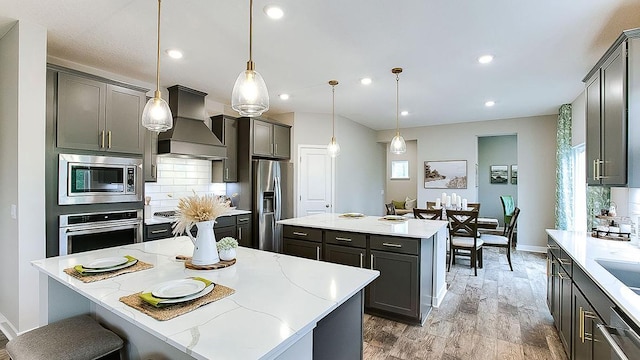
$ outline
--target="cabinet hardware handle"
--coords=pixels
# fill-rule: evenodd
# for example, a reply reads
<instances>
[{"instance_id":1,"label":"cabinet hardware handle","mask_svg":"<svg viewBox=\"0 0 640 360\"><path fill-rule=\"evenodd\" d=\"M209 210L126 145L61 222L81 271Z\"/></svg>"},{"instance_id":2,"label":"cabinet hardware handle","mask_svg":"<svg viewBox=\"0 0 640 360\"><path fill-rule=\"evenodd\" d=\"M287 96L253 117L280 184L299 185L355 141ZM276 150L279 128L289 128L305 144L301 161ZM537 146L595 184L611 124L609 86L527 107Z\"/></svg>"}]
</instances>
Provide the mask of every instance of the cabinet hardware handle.
<instances>
[{"instance_id":1,"label":"cabinet hardware handle","mask_svg":"<svg viewBox=\"0 0 640 360\"><path fill-rule=\"evenodd\" d=\"M154 178L157 178L157 169L156 165L153 165L152 163L151 168L152 171L151 172L152 174L150 175Z\"/></svg>"},{"instance_id":2,"label":"cabinet hardware handle","mask_svg":"<svg viewBox=\"0 0 640 360\"><path fill-rule=\"evenodd\" d=\"M229 177L229 169L227 168L225 168L225 179L227 179L228 181Z\"/></svg>"},{"instance_id":3,"label":"cabinet hardware handle","mask_svg":"<svg viewBox=\"0 0 640 360\"><path fill-rule=\"evenodd\" d=\"M549 244L548 243L547 248L550 249L554 250L559 248L558 246Z\"/></svg>"},{"instance_id":4,"label":"cabinet hardware handle","mask_svg":"<svg viewBox=\"0 0 640 360\"><path fill-rule=\"evenodd\" d=\"M168 229L163 229L161 230L154 230L150 232L153 234L164 233L168 231Z\"/></svg>"},{"instance_id":5,"label":"cabinet hardware handle","mask_svg":"<svg viewBox=\"0 0 640 360\"><path fill-rule=\"evenodd\" d=\"M586 342L585 341L584 334L584 311L582 306L580 306L579 309L579 336L582 343Z\"/></svg>"},{"instance_id":6,"label":"cabinet hardware handle","mask_svg":"<svg viewBox=\"0 0 640 360\"><path fill-rule=\"evenodd\" d=\"M382 245L387 247L402 248L402 245L401 244L387 243L383 243Z\"/></svg>"},{"instance_id":7,"label":"cabinet hardware handle","mask_svg":"<svg viewBox=\"0 0 640 360\"><path fill-rule=\"evenodd\" d=\"M560 264L566 265L570 265L571 264L571 260L569 259L565 259L559 258L558 260Z\"/></svg>"},{"instance_id":8,"label":"cabinet hardware handle","mask_svg":"<svg viewBox=\"0 0 640 360\"><path fill-rule=\"evenodd\" d=\"M593 179L595 180L599 180L597 173L599 171L597 170L598 164L598 159L594 159L593 162Z\"/></svg>"},{"instance_id":9,"label":"cabinet hardware handle","mask_svg":"<svg viewBox=\"0 0 640 360\"><path fill-rule=\"evenodd\" d=\"M337 237L335 237L336 240L341 241L351 242L352 240L351 238Z\"/></svg>"},{"instance_id":10,"label":"cabinet hardware handle","mask_svg":"<svg viewBox=\"0 0 640 360\"><path fill-rule=\"evenodd\" d=\"M241 239L242 239L242 228L239 227L238 230L238 238Z\"/></svg>"},{"instance_id":11,"label":"cabinet hardware handle","mask_svg":"<svg viewBox=\"0 0 640 360\"><path fill-rule=\"evenodd\" d=\"M274 151L274 145L272 142L270 145L270 152L273 153Z\"/></svg>"},{"instance_id":12,"label":"cabinet hardware handle","mask_svg":"<svg viewBox=\"0 0 640 360\"><path fill-rule=\"evenodd\" d=\"M370 254L370 269L373 270L374 268L374 255L372 254Z\"/></svg>"},{"instance_id":13,"label":"cabinet hardware handle","mask_svg":"<svg viewBox=\"0 0 640 360\"><path fill-rule=\"evenodd\" d=\"M238 218L237 221L240 222L245 222L249 220L249 218Z\"/></svg>"},{"instance_id":14,"label":"cabinet hardware handle","mask_svg":"<svg viewBox=\"0 0 640 360\"><path fill-rule=\"evenodd\" d=\"M568 274L564 274L560 272L558 272L558 277L561 279L571 279L565 275L567 275Z\"/></svg>"},{"instance_id":15,"label":"cabinet hardware handle","mask_svg":"<svg viewBox=\"0 0 640 360\"><path fill-rule=\"evenodd\" d=\"M318 260L319 262L320 258L320 248L318 245L316 248L316 260Z\"/></svg>"},{"instance_id":16,"label":"cabinet hardware handle","mask_svg":"<svg viewBox=\"0 0 640 360\"><path fill-rule=\"evenodd\" d=\"M363 268L363 263L364 255L361 251L360 256L360 268Z\"/></svg>"},{"instance_id":17,"label":"cabinet hardware handle","mask_svg":"<svg viewBox=\"0 0 640 360\"><path fill-rule=\"evenodd\" d=\"M101 132L100 139L101 137L100 142L100 148L104 148L105 146L105 132L103 129Z\"/></svg>"},{"instance_id":18,"label":"cabinet hardware handle","mask_svg":"<svg viewBox=\"0 0 640 360\"><path fill-rule=\"evenodd\" d=\"M608 330L609 327L603 324L599 324L598 323L597 328L602 334L607 342L611 347L612 351L614 351L619 358L623 360L629 360L627 356L625 355L623 350L620 347L615 341L611 335Z\"/></svg>"},{"instance_id":19,"label":"cabinet hardware handle","mask_svg":"<svg viewBox=\"0 0 640 360\"><path fill-rule=\"evenodd\" d=\"M294 230L293 234L299 236L305 236L306 238L307 234L308 233L299 232L295 232Z\"/></svg>"},{"instance_id":20,"label":"cabinet hardware handle","mask_svg":"<svg viewBox=\"0 0 640 360\"><path fill-rule=\"evenodd\" d=\"M550 258L547 258L547 277L550 277L551 259Z\"/></svg>"},{"instance_id":21,"label":"cabinet hardware handle","mask_svg":"<svg viewBox=\"0 0 640 360\"><path fill-rule=\"evenodd\" d=\"M112 145L111 146L112 142L111 140L112 138L112 132L110 131L108 131L108 148L111 149Z\"/></svg>"},{"instance_id":22,"label":"cabinet hardware handle","mask_svg":"<svg viewBox=\"0 0 640 360\"><path fill-rule=\"evenodd\" d=\"M278 154L277 144L278 143L274 144L275 150L274 149L274 154L278 155L276 154Z\"/></svg>"},{"instance_id":23,"label":"cabinet hardware handle","mask_svg":"<svg viewBox=\"0 0 640 360\"><path fill-rule=\"evenodd\" d=\"M585 330L585 318L590 319L597 319L596 315L592 312L588 311L585 311L583 307L579 307L579 336L583 344L585 341L593 341L593 337L591 333L587 333Z\"/></svg>"}]
</instances>

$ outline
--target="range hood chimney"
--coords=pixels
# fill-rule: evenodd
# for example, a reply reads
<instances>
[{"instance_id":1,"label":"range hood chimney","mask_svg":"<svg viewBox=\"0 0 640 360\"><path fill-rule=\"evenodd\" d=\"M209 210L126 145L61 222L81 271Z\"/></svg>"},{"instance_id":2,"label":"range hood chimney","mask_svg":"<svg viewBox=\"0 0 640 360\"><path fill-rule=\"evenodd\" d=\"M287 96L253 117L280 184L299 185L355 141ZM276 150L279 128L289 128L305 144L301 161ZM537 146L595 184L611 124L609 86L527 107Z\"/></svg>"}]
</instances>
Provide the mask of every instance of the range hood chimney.
<instances>
[{"instance_id":1,"label":"range hood chimney","mask_svg":"<svg viewBox=\"0 0 640 360\"><path fill-rule=\"evenodd\" d=\"M218 160L227 158L227 149L205 124L205 96L208 94L179 85L175 85L168 88L169 92L169 104L173 117L173 127L169 130L158 135L158 155L170 155L178 157L184 157L211 160Z\"/></svg>"}]
</instances>

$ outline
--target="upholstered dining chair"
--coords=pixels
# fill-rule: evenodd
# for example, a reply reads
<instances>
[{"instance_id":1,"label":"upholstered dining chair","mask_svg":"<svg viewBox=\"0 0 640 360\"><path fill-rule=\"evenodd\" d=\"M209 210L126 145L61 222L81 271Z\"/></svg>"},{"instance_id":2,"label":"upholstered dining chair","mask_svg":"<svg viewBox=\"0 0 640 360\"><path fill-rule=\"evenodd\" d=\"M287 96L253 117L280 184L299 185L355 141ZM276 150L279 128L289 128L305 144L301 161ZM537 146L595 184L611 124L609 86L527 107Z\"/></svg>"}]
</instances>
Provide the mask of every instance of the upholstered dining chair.
<instances>
[{"instance_id":1,"label":"upholstered dining chair","mask_svg":"<svg viewBox=\"0 0 640 360\"><path fill-rule=\"evenodd\" d=\"M442 210L440 209L429 209L413 208L413 210L414 218L418 219L435 220L441 220L442 218Z\"/></svg>"},{"instance_id":2,"label":"upholstered dining chair","mask_svg":"<svg viewBox=\"0 0 640 360\"><path fill-rule=\"evenodd\" d=\"M520 209L516 207L514 210L509 223L505 228L505 235L483 234L482 239L484 243L483 246L487 246L496 247L506 248L506 252L507 258L511 272L513 269L511 259L511 250L513 242L513 236L517 221L520 211Z\"/></svg>"},{"instance_id":3,"label":"upholstered dining chair","mask_svg":"<svg viewBox=\"0 0 640 360\"><path fill-rule=\"evenodd\" d=\"M477 277L477 268L483 266L482 251L483 241L479 236L477 228L478 215L478 211L454 210L447 210L446 213L449 223L450 239L450 254L448 268L448 272L452 264L455 263L455 257L461 255L470 256L471 260L471 266L474 270L474 273ZM460 250L468 251L468 253L461 253Z\"/></svg>"},{"instance_id":4,"label":"upholstered dining chair","mask_svg":"<svg viewBox=\"0 0 640 360\"><path fill-rule=\"evenodd\" d=\"M501 203L503 208L504 222L504 229L503 235L506 235L506 230L515 209L515 203L512 196L510 195L502 195L504 196L500 196Z\"/></svg>"}]
</instances>

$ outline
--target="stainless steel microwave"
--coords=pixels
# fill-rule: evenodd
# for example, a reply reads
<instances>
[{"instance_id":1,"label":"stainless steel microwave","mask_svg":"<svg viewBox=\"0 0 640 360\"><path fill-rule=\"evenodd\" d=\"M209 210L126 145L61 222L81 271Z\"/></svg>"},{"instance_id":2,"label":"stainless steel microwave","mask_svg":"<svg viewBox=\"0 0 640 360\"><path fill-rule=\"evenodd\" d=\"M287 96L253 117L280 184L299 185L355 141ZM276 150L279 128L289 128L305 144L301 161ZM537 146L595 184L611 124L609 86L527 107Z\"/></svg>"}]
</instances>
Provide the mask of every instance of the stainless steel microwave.
<instances>
[{"instance_id":1,"label":"stainless steel microwave","mask_svg":"<svg viewBox=\"0 0 640 360\"><path fill-rule=\"evenodd\" d=\"M142 163L142 158L132 158L68 154L59 154L58 183L58 205L93 204L142 201L143 186Z\"/></svg>"}]
</instances>

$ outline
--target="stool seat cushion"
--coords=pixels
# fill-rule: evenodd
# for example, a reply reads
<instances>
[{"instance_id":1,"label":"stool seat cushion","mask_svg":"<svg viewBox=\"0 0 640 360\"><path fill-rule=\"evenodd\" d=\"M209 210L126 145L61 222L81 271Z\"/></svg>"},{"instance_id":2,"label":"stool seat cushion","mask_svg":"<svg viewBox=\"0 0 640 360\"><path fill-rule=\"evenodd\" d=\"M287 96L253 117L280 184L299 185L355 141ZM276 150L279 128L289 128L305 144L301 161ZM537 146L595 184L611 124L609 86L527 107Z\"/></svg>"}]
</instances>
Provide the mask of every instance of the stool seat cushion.
<instances>
[{"instance_id":1,"label":"stool seat cushion","mask_svg":"<svg viewBox=\"0 0 640 360\"><path fill-rule=\"evenodd\" d=\"M47 360L54 359L77 360L90 360L99 358L122 348L123 340L114 333L104 328L89 315L80 315L43 326L18 336L6 344L6 350L12 360Z\"/></svg>"}]
</instances>

